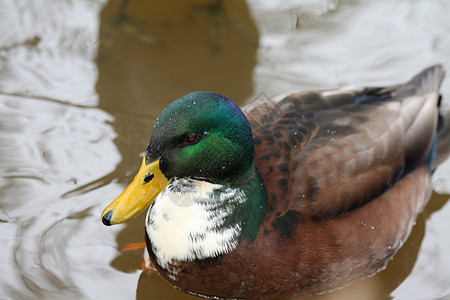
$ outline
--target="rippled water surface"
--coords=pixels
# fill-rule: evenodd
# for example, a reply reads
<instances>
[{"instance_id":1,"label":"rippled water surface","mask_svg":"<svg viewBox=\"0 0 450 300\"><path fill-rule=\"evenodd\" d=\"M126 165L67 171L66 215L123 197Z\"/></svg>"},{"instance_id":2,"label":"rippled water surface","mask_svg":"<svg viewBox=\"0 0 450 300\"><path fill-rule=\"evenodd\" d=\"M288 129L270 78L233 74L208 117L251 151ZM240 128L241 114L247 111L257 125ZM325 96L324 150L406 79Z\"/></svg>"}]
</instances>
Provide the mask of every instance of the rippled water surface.
<instances>
[{"instance_id":1,"label":"rippled water surface","mask_svg":"<svg viewBox=\"0 0 450 300\"><path fill-rule=\"evenodd\" d=\"M350 85L378 85L403 82L426 66L440 62L450 71L450 2L429 0L403 1L255 1L229 1L59 0L2 0L0 4L0 271L0 299L195 299L173 289L155 274L149 276L141 272L142 250L122 251L126 244L143 242L143 216L128 224L107 228L100 221L101 210L118 195L135 174L148 141L156 118L164 107L176 98L195 90L209 90L225 94L240 104L258 97L268 97L289 91ZM450 203L450 164L448 160L434 175L435 192L424 212L420 215L408 241L383 272L321 298L331 299L450 299ZM442 88L445 106L450 106L450 81L447 76Z\"/></svg>"}]
</instances>

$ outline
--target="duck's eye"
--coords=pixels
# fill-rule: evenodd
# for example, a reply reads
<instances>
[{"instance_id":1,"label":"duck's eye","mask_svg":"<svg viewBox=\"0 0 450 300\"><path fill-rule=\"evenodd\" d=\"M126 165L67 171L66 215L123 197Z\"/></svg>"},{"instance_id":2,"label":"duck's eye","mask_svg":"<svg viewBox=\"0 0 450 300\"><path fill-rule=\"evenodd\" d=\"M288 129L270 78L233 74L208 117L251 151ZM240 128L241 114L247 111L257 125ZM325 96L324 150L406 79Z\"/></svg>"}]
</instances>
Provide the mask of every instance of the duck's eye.
<instances>
[{"instance_id":1,"label":"duck's eye","mask_svg":"<svg viewBox=\"0 0 450 300\"><path fill-rule=\"evenodd\" d=\"M191 133L187 135L185 139L185 142L189 144L193 144L197 142L199 138L199 135L196 133Z\"/></svg>"}]
</instances>

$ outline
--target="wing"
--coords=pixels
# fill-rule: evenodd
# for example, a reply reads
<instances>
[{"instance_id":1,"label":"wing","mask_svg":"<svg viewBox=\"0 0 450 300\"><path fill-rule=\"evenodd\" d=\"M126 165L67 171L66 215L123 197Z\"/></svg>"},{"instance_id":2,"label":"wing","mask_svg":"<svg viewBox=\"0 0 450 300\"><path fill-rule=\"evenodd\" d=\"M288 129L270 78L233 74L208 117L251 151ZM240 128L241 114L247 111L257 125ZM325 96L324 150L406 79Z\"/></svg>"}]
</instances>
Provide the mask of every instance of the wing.
<instances>
[{"instance_id":1,"label":"wing","mask_svg":"<svg viewBox=\"0 0 450 300\"><path fill-rule=\"evenodd\" d=\"M268 192L268 210L274 218L294 209L306 220L317 220L346 214L386 191L397 181L420 164L424 163L429 155L436 131L439 95L437 91L441 79L436 83L427 79L440 70L436 67L423 72L406 84L387 88L372 88L301 93L288 96L278 102L268 101L247 107L246 112L251 121L254 138L256 166L263 178ZM419 85L425 83L433 87L427 89ZM419 89L423 94L415 94ZM418 76L423 79L418 81Z\"/></svg>"}]
</instances>

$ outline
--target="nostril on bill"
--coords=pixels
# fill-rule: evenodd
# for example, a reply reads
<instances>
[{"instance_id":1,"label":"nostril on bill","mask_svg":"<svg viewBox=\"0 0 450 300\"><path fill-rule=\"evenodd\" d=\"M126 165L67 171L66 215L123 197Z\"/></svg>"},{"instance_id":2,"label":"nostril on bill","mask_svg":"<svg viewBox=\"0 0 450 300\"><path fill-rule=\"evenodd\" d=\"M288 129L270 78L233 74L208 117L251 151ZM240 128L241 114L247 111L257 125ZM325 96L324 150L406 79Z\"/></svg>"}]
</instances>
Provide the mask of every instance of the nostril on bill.
<instances>
[{"instance_id":1,"label":"nostril on bill","mask_svg":"<svg viewBox=\"0 0 450 300\"><path fill-rule=\"evenodd\" d=\"M145 182L143 183L149 183L154 177L155 176L151 173L150 173L145 176L143 181Z\"/></svg>"}]
</instances>

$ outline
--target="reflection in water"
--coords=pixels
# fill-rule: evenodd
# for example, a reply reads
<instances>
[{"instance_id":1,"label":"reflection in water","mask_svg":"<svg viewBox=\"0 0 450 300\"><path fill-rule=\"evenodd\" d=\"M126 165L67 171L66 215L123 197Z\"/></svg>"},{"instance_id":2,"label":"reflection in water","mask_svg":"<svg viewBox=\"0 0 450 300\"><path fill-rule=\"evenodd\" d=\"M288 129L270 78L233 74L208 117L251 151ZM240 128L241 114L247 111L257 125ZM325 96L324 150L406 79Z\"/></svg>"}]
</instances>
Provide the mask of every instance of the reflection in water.
<instances>
[{"instance_id":1,"label":"reflection in water","mask_svg":"<svg viewBox=\"0 0 450 300\"><path fill-rule=\"evenodd\" d=\"M255 55L257 43L256 30L250 20L244 3L237 1L224 2L221 6L212 6L210 1L185 1L174 6L166 6L156 1L128 1L126 7L118 5L122 1L111 1L102 12L103 23L100 38L100 57L99 66L100 76L97 88L101 97L101 106L105 100L105 109L113 105L114 110L135 113L139 116L157 116L170 99L175 99L189 92L197 90L212 90L223 93L232 91L230 97L242 102L252 93L252 74L256 61ZM156 45L143 42L140 37L145 34L161 41ZM123 30L133 25L133 30ZM108 46L103 49L103 39ZM216 29L211 31L211 22ZM212 43L212 39L221 41Z\"/></svg>"},{"instance_id":2,"label":"reflection in water","mask_svg":"<svg viewBox=\"0 0 450 300\"><path fill-rule=\"evenodd\" d=\"M450 71L449 3L436 1L316 1L299 4L295 1L223 1L203 0L178 2L125 0L97 1L42 0L26 2L7 0L0 3L0 38L0 268L3 275L0 281L0 298L13 299L43 298L128 299L180 299L195 298L176 291L155 274L148 276L141 272L142 251L119 252L128 243L144 241L143 216L126 225L108 228L101 224L99 216L104 206L116 197L135 174L150 136L156 116L171 101L193 90L210 90L225 94L241 104L263 93L270 96L289 90L332 87L348 83L385 84L408 78L423 67L441 61ZM450 262L448 236L450 209L447 195L434 194L408 240L384 272L322 298L329 299L388 299L438 298L450 295ZM448 172L438 170L439 192L449 194ZM450 97L450 81L447 77L443 86L444 104L448 105ZM97 67L95 63L97 47L99 52Z\"/></svg>"},{"instance_id":3,"label":"reflection in water","mask_svg":"<svg viewBox=\"0 0 450 300\"><path fill-rule=\"evenodd\" d=\"M101 292L101 280L109 258L115 253L114 246L105 236L102 228L98 225L97 206L115 194L114 188L71 197L61 197L67 192L104 174L113 170L120 157L112 141L117 135L108 123L113 120L112 116L97 108L98 97L95 91L97 72L94 60L98 28L98 15L102 7L102 2L42 1L31 1L27 3L12 0L1 2L0 35L0 190L1 199L0 204L0 252L1 262L0 299L11 299L87 298ZM88 273L89 281L98 279L100 288L90 290L85 289Z\"/></svg>"},{"instance_id":4,"label":"reflection in water","mask_svg":"<svg viewBox=\"0 0 450 300\"><path fill-rule=\"evenodd\" d=\"M91 106L97 104L97 96L94 89L97 76L94 61L96 50L98 13L102 6L100 1L89 3L62 1L55 2L50 0L22 2L10 0L1 2L2 17L0 21L0 49L2 56L0 78L0 90L4 93L43 98L80 105L87 105Z\"/></svg>"}]
</instances>

